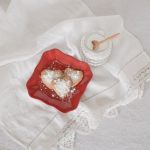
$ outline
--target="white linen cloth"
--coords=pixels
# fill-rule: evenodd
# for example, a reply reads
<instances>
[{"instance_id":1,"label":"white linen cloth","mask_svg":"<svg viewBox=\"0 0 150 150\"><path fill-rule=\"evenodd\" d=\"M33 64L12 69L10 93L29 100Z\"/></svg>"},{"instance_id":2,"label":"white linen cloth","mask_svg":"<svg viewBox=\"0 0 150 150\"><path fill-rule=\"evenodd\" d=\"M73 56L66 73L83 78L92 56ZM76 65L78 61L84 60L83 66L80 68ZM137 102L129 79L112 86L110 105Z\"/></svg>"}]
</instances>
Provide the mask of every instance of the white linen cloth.
<instances>
[{"instance_id":1,"label":"white linen cloth","mask_svg":"<svg viewBox=\"0 0 150 150\"><path fill-rule=\"evenodd\" d=\"M51 149L58 150L60 149L69 150L73 149L74 141L76 132L85 133L90 133L91 130L96 129L100 120L105 116L110 117L114 116L117 112L116 108L121 105L125 105L141 96L145 81L149 78L150 70L149 62L150 63L149 56L144 52L142 47L138 40L124 28L122 18L118 16L92 17L68 20L55 25L59 21L70 18L75 17L91 16L93 14L79 1L63 1L61 7L58 0L54 2L45 0L38 5L36 1L19 1L13 0L10 5L6 14L5 20L1 17L0 35L1 42L0 57L0 80L1 78L0 93L1 97L0 104L0 127L11 138L25 149L36 150L47 150ZM25 85L29 77L30 77L42 54L45 50L53 48L59 48L64 52L82 60L80 41L82 37L85 33L93 31L103 30L107 36L116 33L121 33L120 37L116 40L113 41L113 45L112 54L109 60L105 65L97 67L91 67L93 74L93 78L81 100L81 101L77 109L66 114L58 112L55 108L48 106L40 101L35 100L30 97L29 96ZM52 13L56 13L54 16L48 15ZM61 16L61 9L63 13Z\"/></svg>"}]
</instances>

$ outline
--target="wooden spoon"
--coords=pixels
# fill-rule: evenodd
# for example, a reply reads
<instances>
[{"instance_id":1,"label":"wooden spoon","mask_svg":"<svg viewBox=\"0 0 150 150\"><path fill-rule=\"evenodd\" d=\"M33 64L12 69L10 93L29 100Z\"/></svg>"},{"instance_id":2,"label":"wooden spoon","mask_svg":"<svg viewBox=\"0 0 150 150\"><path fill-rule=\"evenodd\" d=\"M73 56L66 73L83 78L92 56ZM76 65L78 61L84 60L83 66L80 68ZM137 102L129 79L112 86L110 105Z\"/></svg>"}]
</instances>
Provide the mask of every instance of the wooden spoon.
<instances>
[{"instance_id":1,"label":"wooden spoon","mask_svg":"<svg viewBox=\"0 0 150 150\"><path fill-rule=\"evenodd\" d=\"M99 41L95 40L92 41L93 49L94 50L98 49L98 46L99 48L101 44L116 37L121 33L117 33L108 37L103 40Z\"/></svg>"}]
</instances>

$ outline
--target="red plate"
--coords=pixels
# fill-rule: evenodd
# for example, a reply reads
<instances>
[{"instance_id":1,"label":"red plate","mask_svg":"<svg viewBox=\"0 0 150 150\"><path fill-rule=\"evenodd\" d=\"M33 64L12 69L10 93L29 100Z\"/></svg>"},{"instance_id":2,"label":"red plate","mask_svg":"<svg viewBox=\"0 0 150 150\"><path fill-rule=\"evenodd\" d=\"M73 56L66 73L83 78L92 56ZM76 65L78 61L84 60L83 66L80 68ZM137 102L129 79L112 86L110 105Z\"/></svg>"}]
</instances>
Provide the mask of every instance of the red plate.
<instances>
[{"instance_id":1,"label":"red plate","mask_svg":"<svg viewBox=\"0 0 150 150\"><path fill-rule=\"evenodd\" d=\"M40 61L36 67L32 75L28 81L26 85L28 90L29 95L34 98L40 100L49 105L53 106L62 112L64 112L65 113L75 109L77 107L81 97L83 94L88 84L92 77L92 73L88 64L82 61L80 61L73 57L64 53L57 49L53 49L45 52L43 54ZM63 70L68 67L75 69L80 70L83 72L83 78L79 84L74 87L75 89L75 91L68 96L63 99L60 98L54 91L47 88L41 81L40 75L42 70L48 68L53 68L57 70Z\"/></svg>"}]
</instances>

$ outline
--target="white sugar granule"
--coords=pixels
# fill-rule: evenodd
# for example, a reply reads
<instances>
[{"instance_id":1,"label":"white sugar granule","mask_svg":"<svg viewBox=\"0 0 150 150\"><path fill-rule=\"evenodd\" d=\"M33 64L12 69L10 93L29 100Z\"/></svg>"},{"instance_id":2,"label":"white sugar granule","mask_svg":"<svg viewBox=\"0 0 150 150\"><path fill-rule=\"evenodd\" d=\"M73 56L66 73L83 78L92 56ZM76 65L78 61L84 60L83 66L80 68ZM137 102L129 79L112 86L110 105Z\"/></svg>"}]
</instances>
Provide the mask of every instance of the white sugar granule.
<instances>
[{"instance_id":1,"label":"white sugar granule","mask_svg":"<svg viewBox=\"0 0 150 150\"><path fill-rule=\"evenodd\" d=\"M73 87L70 92L73 93L76 91L75 87L74 89Z\"/></svg>"}]
</instances>

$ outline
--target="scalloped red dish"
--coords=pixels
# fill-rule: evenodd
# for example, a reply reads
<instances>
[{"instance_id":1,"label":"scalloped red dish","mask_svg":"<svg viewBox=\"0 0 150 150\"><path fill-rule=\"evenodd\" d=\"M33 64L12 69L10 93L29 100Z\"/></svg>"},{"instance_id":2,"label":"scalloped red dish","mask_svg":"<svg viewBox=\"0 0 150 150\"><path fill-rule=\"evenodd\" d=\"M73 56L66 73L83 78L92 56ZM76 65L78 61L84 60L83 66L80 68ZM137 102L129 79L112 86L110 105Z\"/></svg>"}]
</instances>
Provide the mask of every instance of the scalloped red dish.
<instances>
[{"instance_id":1,"label":"scalloped red dish","mask_svg":"<svg viewBox=\"0 0 150 150\"><path fill-rule=\"evenodd\" d=\"M92 73L90 68L88 64L82 61L80 61L73 57L64 53L57 49L53 49L45 52L43 54L40 61L36 67L32 75L28 81L26 85L28 90L29 95L33 98L40 100L47 104L52 106L61 111L65 113L75 109L77 107L81 97L83 94L88 84L92 77ZM42 70L47 69L45 68L50 68L52 67L55 69L63 70L68 67L75 69L80 70L83 72L83 77L79 84L78 83L75 87L75 92L68 97L66 97L63 99L61 99L57 96L55 97L51 95L55 95L57 94L53 91L45 87L41 81L40 75Z\"/></svg>"}]
</instances>

